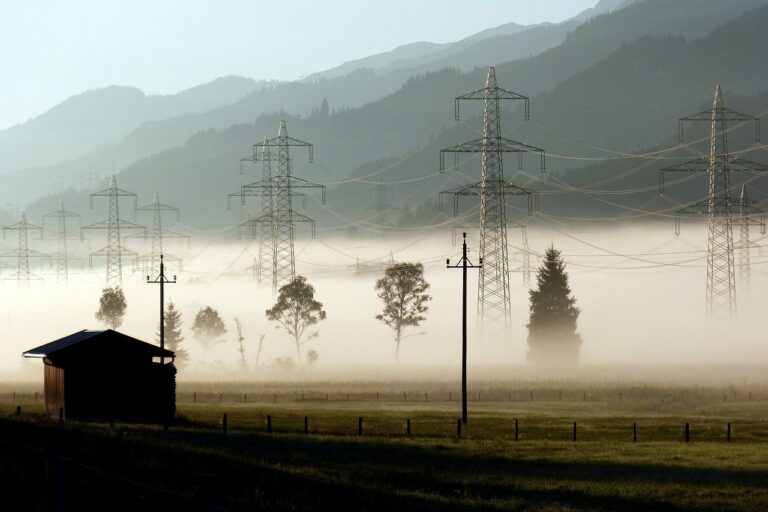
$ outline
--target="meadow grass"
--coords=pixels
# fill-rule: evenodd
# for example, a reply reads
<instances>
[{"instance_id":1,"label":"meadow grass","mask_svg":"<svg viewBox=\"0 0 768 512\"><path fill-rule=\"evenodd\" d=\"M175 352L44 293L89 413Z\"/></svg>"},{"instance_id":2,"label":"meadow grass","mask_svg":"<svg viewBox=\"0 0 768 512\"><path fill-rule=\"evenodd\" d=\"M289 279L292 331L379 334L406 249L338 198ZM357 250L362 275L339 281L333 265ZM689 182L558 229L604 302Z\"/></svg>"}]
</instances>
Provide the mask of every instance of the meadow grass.
<instances>
[{"instance_id":1,"label":"meadow grass","mask_svg":"<svg viewBox=\"0 0 768 512\"><path fill-rule=\"evenodd\" d=\"M483 389L484 397L470 403L470 419L457 440L455 424L460 412L459 401L436 398L400 401L394 388L390 398L347 397L342 385L334 399L325 400L325 390L317 391L318 397L290 397L284 388L277 400L267 392L243 402L241 392L230 390L226 396L192 402L182 390L178 404L178 421L165 432L160 426L68 422L62 425L42 417L42 403L18 393L23 415L15 417L15 404L0 399L2 461L0 481L10 484L8 498L19 504L14 510L39 510L51 505L53 494L38 492L46 461L45 449L55 440L64 443L67 493L73 508L123 510L158 504L190 509L206 502L215 510L542 510L546 511L643 510L768 510L768 401L736 390L724 400L720 389L667 388L648 393L603 389L605 399L596 399L596 389L586 402L573 391L567 400L541 389L533 401L503 399L505 390L498 388L496 400L490 400L491 388ZM691 442L684 442L684 423L691 423ZM363 417L364 436L357 436L358 417ZM732 442L726 442L726 423L732 423ZM222 434L222 414L227 413L228 434ZM578 421L577 442L572 441L572 421ZM266 415L272 418L273 434L266 433ZM632 422L637 423L638 442L632 442ZM406 436L405 420L411 418L412 436ZM304 435L304 415L309 418L309 435ZM518 441L514 437L514 419L519 420Z\"/></svg>"}]
</instances>

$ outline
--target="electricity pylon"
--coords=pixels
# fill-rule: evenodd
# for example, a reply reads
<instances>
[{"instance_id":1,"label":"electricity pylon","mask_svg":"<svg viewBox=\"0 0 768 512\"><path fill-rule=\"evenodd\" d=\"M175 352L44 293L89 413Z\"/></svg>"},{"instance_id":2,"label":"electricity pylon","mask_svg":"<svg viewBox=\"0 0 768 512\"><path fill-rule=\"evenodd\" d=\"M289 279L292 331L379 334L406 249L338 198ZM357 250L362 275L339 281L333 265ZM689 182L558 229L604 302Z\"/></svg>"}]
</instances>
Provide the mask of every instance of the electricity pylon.
<instances>
[{"instance_id":1,"label":"electricity pylon","mask_svg":"<svg viewBox=\"0 0 768 512\"><path fill-rule=\"evenodd\" d=\"M68 285L68 280L69 256L68 251L67 240L75 237L69 235L67 228L67 219L77 218L78 220L82 217L78 214L65 210L63 201L59 201L58 209L54 212L43 215L43 229L45 226L45 219L51 218L56 219L57 227L55 238L57 240L56 263L56 276L57 284L62 285Z\"/></svg>"},{"instance_id":2,"label":"electricity pylon","mask_svg":"<svg viewBox=\"0 0 768 512\"><path fill-rule=\"evenodd\" d=\"M180 220L179 209L160 202L158 192L154 193L153 203L137 208L137 211L152 212L152 228L150 234L151 244L151 248L149 253L139 256L136 260L137 265L140 265L144 274L157 274L160 270L160 264L161 256L164 256L166 262L171 261L176 262L180 271L182 260L178 257L164 253L163 246L163 239L168 238L187 239L188 245L190 236L169 230L162 229L162 214L165 212L171 212L175 213L176 222ZM133 238L138 235L132 235Z\"/></svg>"},{"instance_id":3,"label":"electricity pylon","mask_svg":"<svg viewBox=\"0 0 768 512\"><path fill-rule=\"evenodd\" d=\"M272 199L272 206L268 212L248 220L239 226L250 228L252 232L260 226L265 225L271 228L272 265L271 272L273 292L276 292L279 286L288 282L295 276L295 254L294 245L296 223L310 223L314 237L314 220L305 215L299 213L293 209L293 199L296 194L294 189L320 189L322 193L322 202L325 203L325 186L292 176L292 164L289 153L289 147L299 147L308 148L310 163L313 158L312 144L288 136L285 121L280 121L278 136L267 140L257 146L256 151L272 148L276 148L276 171L271 178L247 185L241 189L241 193L247 194L269 189ZM243 192L244 188L248 193Z\"/></svg>"},{"instance_id":4,"label":"electricity pylon","mask_svg":"<svg viewBox=\"0 0 768 512\"><path fill-rule=\"evenodd\" d=\"M759 141L759 119L727 109L724 105L720 85L715 88L712 108L680 119L679 124L679 136L682 143L685 122L710 122L710 145L708 158L700 158L679 165L661 169L660 187L663 194L664 175L668 172L707 172L708 193L706 200L684 207L676 212L675 233L680 234L680 215L706 214L708 227L706 311L710 317L735 317L737 309L734 257L734 246L732 225L734 211L731 193L731 172L745 171L752 173L768 172L768 167L751 161L733 157L729 153L727 139L727 122L753 122L755 127L755 139Z\"/></svg>"},{"instance_id":5,"label":"electricity pylon","mask_svg":"<svg viewBox=\"0 0 768 512\"><path fill-rule=\"evenodd\" d=\"M110 177L109 187L105 189L90 195L90 208L93 209L93 197L108 197L108 219L81 227L81 239L85 230L107 230L107 246L91 253L89 259L89 266L92 267L94 257L106 257L106 283L108 287L122 286L122 256L136 257L137 253L124 247L122 243L121 230L140 230L145 234L147 228L138 224L120 219L119 208L119 197L134 197L134 208L136 208L136 194L117 188L116 179L114 175Z\"/></svg>"},{"instance_id":6,"label":"electricity pylon","mask_svg":"<svg viewBox=\"0 0 768 512\"><path fill-rule=\"evenodd\" d=\"M485 87L455 98L455 118L459 120L459 105L462 100L483 100L483 137L441 150L440 155L440 170L444 169L444 153L480 153L482 158L481 167L481 181L460 186L446 192L454 198L454 214L458 214L458 201L460 196L480 196L480 253L484 262L478 281L478 318L482 325L488 322L503 322L506 328L511 320L511 308L509 284L509 264L507 238L506 196L527 196L529 215L535 207L535 192L513 184L504 178L503 167L503 153L518 153L518 167L522 169L522 154L530 152L540 154L541 170L545 165L544 149L502 137L501 133L500 102L504 100L523 100L525 107L525 119L529 118L529 98L497 86L494 67L489 67Z\"/></svg>"},{"instance_id":7,"label":"electricity pylon","mask_svg":"<svg viewBox=\"0 0 768 512\"><path fill-rule=\"evenodd\" d=\"M249 228L251 237L258 240L258 251L251 266L246 269L260 285L271 279L273 263L272 253L273 249L273 226L266 222L249 222L256 218L266 218L275 207L274 200L273 188L266 185L272 182L272 163L276 156L265 143L269 140L265 135L263 145L253 145L253 155L240 159L240 174L244 176L244 162L261 163L261 174L258 181L241 186L240 191L228 195L228 208L230 199L235 196L239 196L241 205L245 205L247 196L258 197L258 212L249 219L242 222L238 225L239 234L245 228Z\"/></svg>"},{"instance_id":8,"label":"electricity pylon","mask_svg":"<svg viewBox=\"0 0 768 512\"><path fill-rule=\"evenodd\" d=\"M10 226L3 227L3 238L5 238L7 231L18 231L18 249L4 253L0 256L5 257L15 258L17 263L17 271L5 279L15 279L19 285L28 286L30 279L41 280L39 276L30 273L29 268L29 257L46 258L50 261L50 256L28 248L28 230L38 230L42 238L42 227L27 222L25 213L22 211L20 222Z\"/></svg>"},{"instance_id":9,"label":"electricity pylon","mask_svg":"<svg viewBox=\"0 0 768 512\"><path fill-rule=\"evenodd\" d=\"M759 227L761 234L766 234L765 212L757 206L748 198L747 194L746 185L742 185L739 198L739 207L737 220L740 234L739 241L735 243L735 247L739 252L738 266L739 274L739 283L747 293L750 289L751 271L751 251L754 249L762 249L760 245L750 240L750 227L753 226Z\"/></svg>"},{"instance_id":10,"label":"electricity pylon","mask_svg":"<svg viewBox=\"0 0 768 512\"><path fill-rule=\"evenodd\" d=\"M509 222L506 225L508 230L513 229L520 229L521 233L521 246L513 255L516 261L519 255L521 258L521 266L511 270L511 272L520 272L525 286L530 288L531 278L530 250L527 235L527 226L519 223ZM452 244L456 246L457 240L457 234L468 229L477 229L479 226L479 216L475 215L470 220L454 224L452 230Z\"/></svg>"},{"instance_id":11,"label":"electricity pylon","mask_svg":"<svg viewBox=\"0 0 768 512\"><path fill-rule=\"evenodd\" d=\"M365 210L367 218L371 211L374 215L374 222L380 226L384 226L389 224L389 212L393 211L398 209L392 203L394 196L394 191L392 187L382 183L372 186L369 190L369 197L371 204Z\"/></svg>"},{"instance_id":12,"label":"electricity pylon","mask_svg":"<svg viewBox=\"0 0 768 512\"><path fill-rule=\"evenodd\" d=\"M527 226L515 222L510 228L516 229L520 229L521 233L521 246L514 254L516 260L518 256L521 258L521 265L512 271L521 272L523 284L530 289L531 283L531 275L530 252L527 235Z\"/></svg>"}]
</instances>

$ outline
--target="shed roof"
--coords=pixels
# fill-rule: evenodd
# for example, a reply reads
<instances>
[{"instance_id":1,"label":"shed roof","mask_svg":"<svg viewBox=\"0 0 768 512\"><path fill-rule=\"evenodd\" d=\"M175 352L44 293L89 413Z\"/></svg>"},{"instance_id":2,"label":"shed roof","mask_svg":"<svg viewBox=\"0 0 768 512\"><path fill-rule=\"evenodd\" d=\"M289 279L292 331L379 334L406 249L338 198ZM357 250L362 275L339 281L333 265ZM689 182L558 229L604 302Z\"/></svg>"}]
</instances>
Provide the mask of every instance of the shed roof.
<instances>
[{"instance_id":1,"label":"shed roof","mask_svg":"<svg viewBox=\"0 0 768 512\"><path fill-rule=\"evenodd\" d=\"M22 355L27 358L43 358L62 354L73 347L78 346L88 341L95 341L100 338L108 338L117 339L121 342L133 345L136 349L146 353L147 356L173 358L175 353L161 348L115 331L110 329L105 330L83 330L45 344L25 352Z\"/></svg>"}]
</instances>

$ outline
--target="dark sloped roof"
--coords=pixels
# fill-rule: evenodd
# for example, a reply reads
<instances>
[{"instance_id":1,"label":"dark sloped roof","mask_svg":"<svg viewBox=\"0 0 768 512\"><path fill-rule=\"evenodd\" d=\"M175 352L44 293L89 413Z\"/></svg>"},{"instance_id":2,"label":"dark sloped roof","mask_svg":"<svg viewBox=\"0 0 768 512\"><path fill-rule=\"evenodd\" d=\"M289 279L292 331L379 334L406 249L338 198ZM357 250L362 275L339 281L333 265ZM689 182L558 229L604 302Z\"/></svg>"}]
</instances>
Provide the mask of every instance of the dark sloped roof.
<instances>
[{"instance_id":1,"label":"dark sloped roof","mask_svg":"<svg viewBox=\"0 0 768 512\"><path fill-rule=\"evenodd\" d=\"M163 350L156 346L117 332L110 329L105 330L83 330L24 352L22 355L28 358L42 358L51 356L55 354L64 352L68 349L85 341L104 336L117 337L128 343L139 344L141 349L145 351L153 357L165 357L169 358L174 357L174 352L167 350Z\"/></svg>"}]
</instances>

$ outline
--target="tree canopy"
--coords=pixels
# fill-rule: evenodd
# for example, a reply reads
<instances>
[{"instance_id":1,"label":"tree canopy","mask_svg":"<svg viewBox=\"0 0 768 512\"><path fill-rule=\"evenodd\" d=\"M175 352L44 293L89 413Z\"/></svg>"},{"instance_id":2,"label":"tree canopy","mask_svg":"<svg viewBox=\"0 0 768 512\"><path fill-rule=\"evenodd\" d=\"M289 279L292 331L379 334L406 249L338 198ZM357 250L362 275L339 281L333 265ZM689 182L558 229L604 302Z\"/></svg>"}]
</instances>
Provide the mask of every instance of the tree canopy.
<instances>
[{"instance_id":1,"label":"tree canopy","mask_svg":"<svg viewBox=\"0 0 768 512\"><path fill-rule=\"evenodd\" d=\"M424 266L420 263L413 263L403 262L390 265L385 271L385 275L377 281L375 287L378 296L383 302L383 311L375 317L382 321L394 331L396 346L395 354L398 358L400 345L403 338L403 330L408 327L417 326L425 319L424 314L428 309L427 302L431 300L431 296L425 292L431 287L424 278Z\"/></svg>"},{"instance_id":2,"label":"tree canopy","mask_svg":"<svg viewBox=\"0 0 768 512\"><path fill-rule=\"evenodd\" d=\"M199 340L205 349L209 348L211 344L217 341L224 341L219 338L224 336L227 332L226 326L217 310L209 306L200 309L196 315L193 324L192 329L194 337Z\"/></svg>"},{"instance_id":3,"label":"tree canopy","mask_svg":"<svg viewBox=\"0 0 768 512\"><path fill-rule=\"evenodd\" d=\"M313 338L318 336L318 331L308 332L308 328L327 318L322 304L314 298L315 288L302 276L296 276L291 281L280 288L278 298L272 308L266 310L266 315L269 320L278 322L288 334L294 338L297 360L301 363L301 346Z\"/></svg>"},{"instance_id":4,"label":"tree canopy","mask_svg":"<svg viewBox=\"0 0 768 512\"><path fill-rule=\"evenodd\" d=\"M122 324L127 306L127 302L123 291L121 287L117 286L116 287L103 289L100 299L100 305L98 310L95 314L96 319L104 323L112 329L115 330Z\"/></svg>"}]
</instances>

